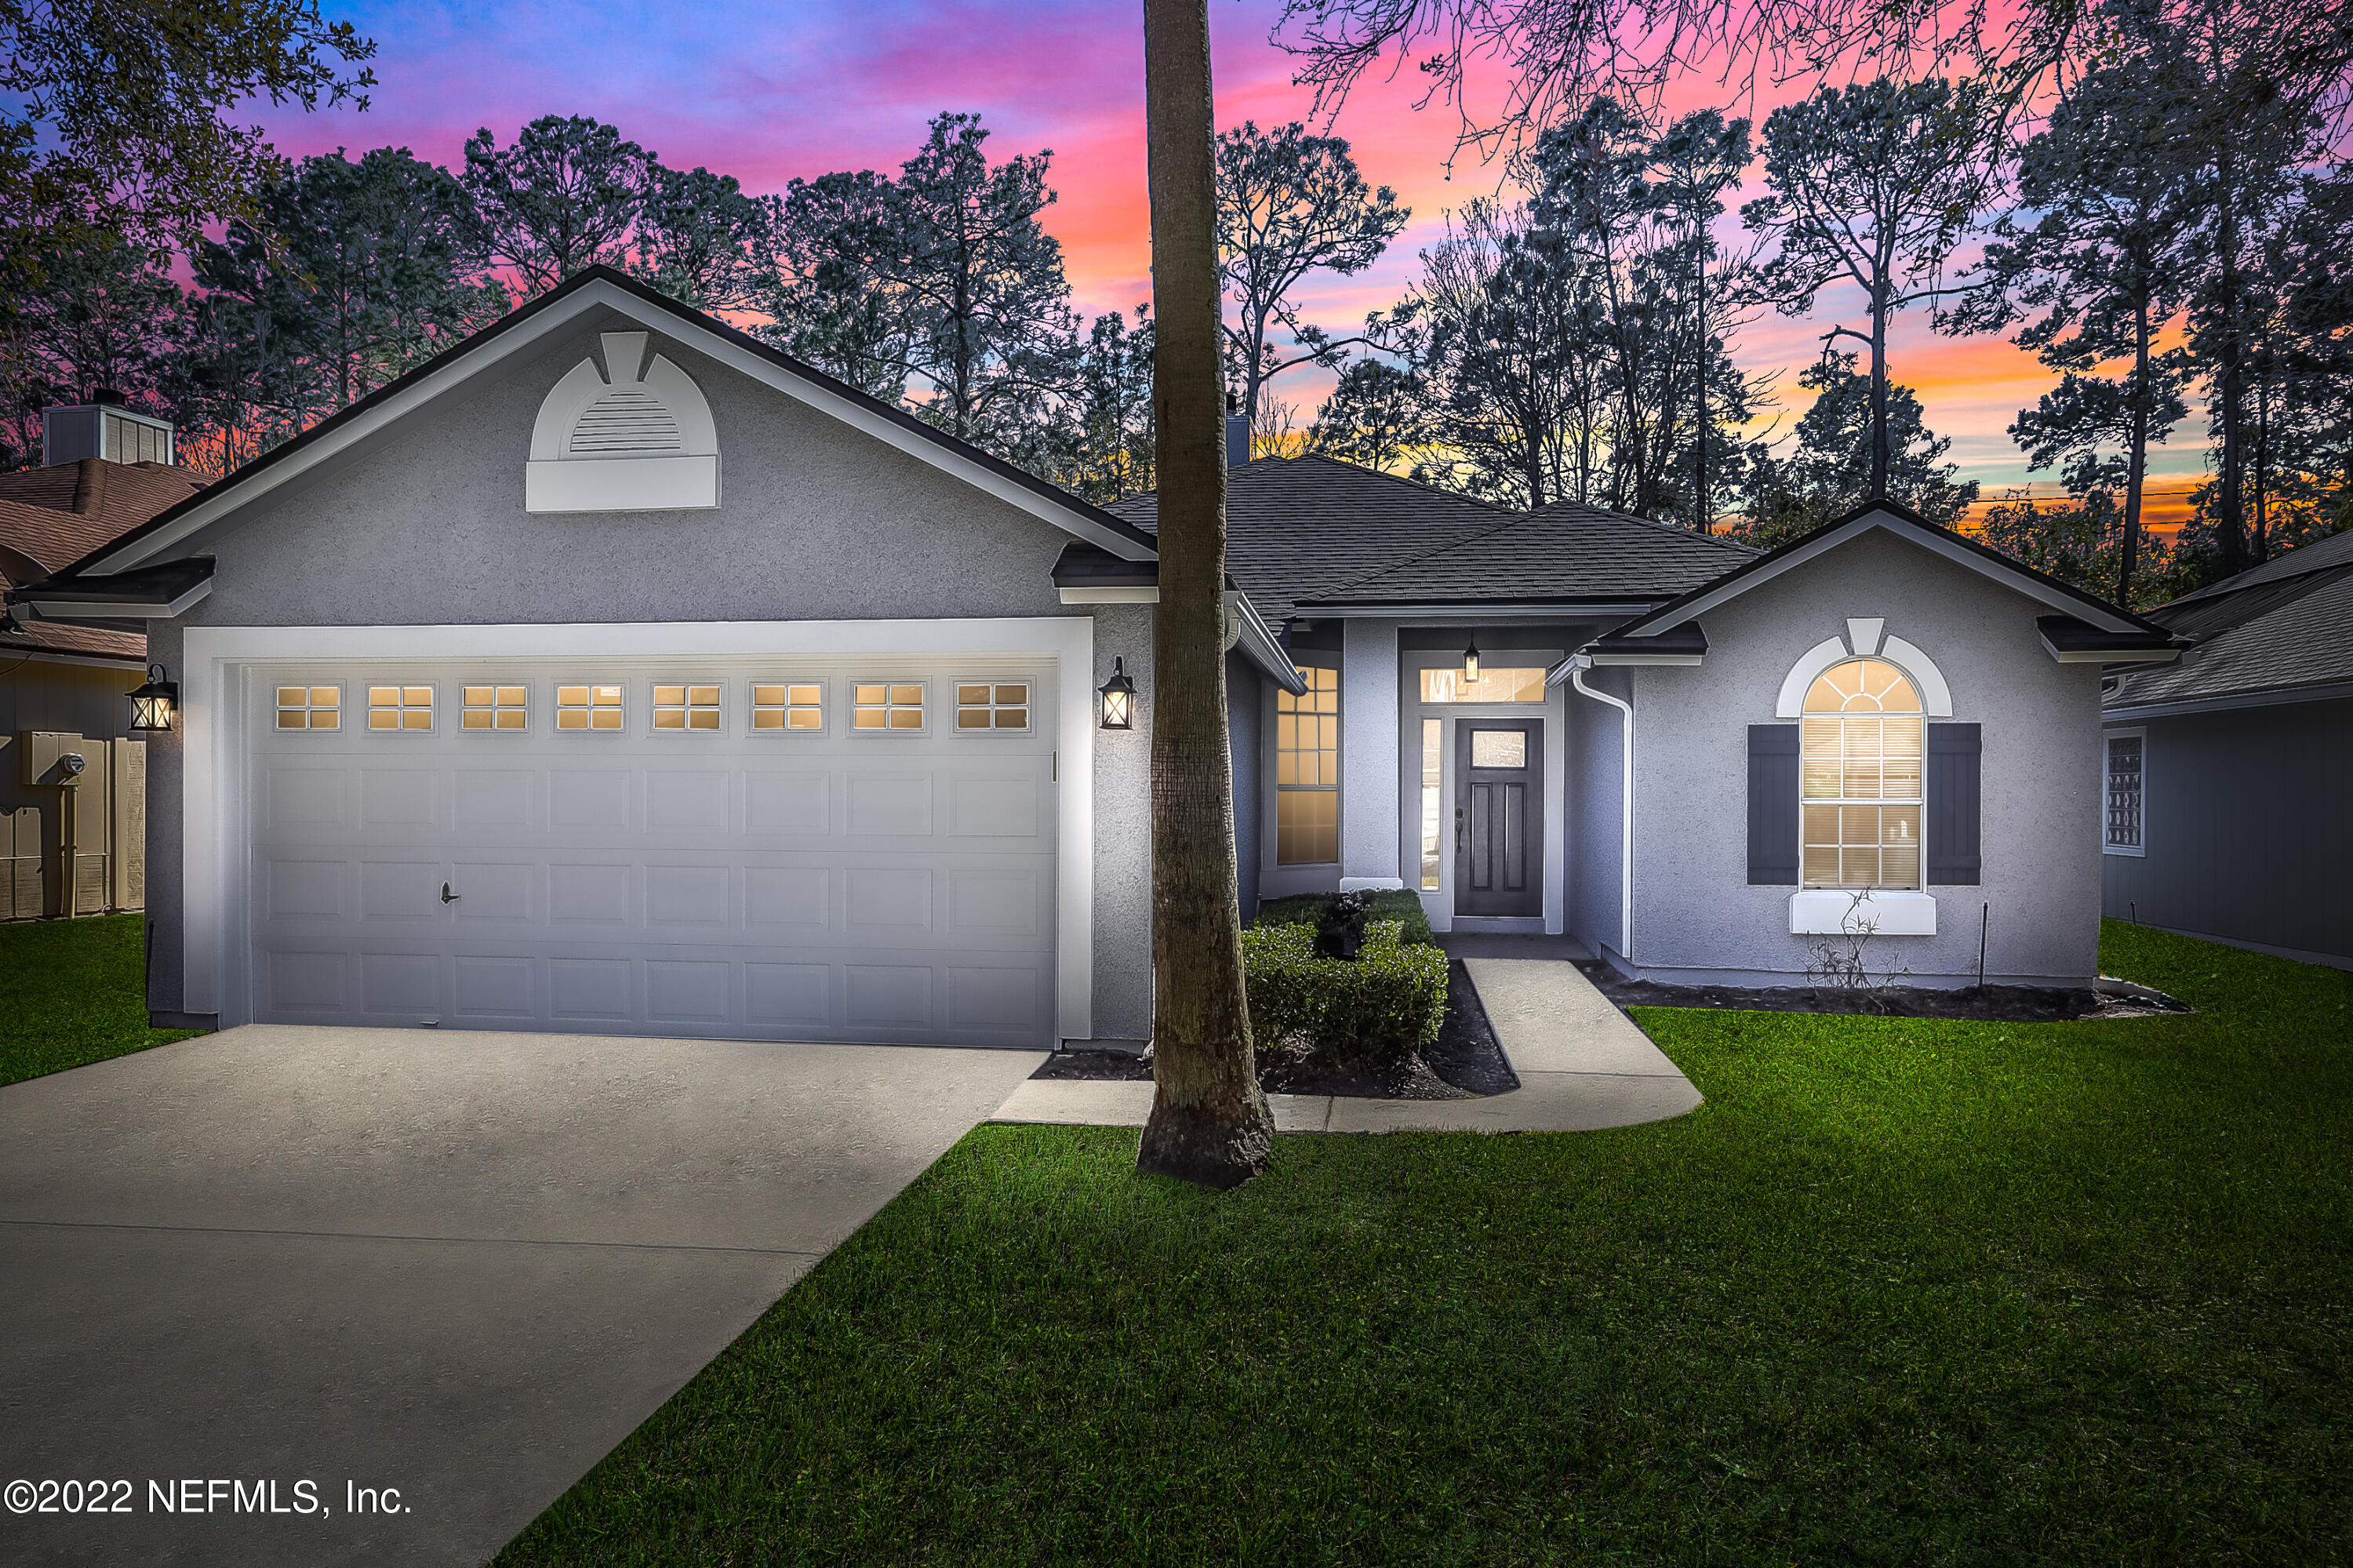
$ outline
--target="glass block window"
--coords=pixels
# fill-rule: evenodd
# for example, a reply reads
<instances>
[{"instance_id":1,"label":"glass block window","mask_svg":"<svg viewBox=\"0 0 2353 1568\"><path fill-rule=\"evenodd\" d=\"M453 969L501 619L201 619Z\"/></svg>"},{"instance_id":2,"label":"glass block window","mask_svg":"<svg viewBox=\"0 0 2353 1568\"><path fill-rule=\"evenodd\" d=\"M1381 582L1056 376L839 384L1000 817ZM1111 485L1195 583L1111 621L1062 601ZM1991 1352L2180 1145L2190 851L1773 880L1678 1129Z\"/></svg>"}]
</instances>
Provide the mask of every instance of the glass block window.
<instances>
[{"instance_id":1,"label":"glass block window","mask_svg":"<svg viewBox=\"0 0 2353 1568\"><path fill-rule=\"evenodd\" d=\"M368 728L373 732L397 731L428 731L432 728L434 688L429 685L414 686L369 686L368 691Z\"/></svg>"},{"instance_id":2,"label":"glass block window","mask_svg":"<svg viewBox=\"0 0 2353 1568\"><path fill-rule=\"evenodd\" d=\"M522 685L466 685L462 691L461 727L467 730L522 731L527 727L527 688Z\"/></svg>"},{"instance_id":3,"label":"glass block window","mask_svg":"<svg viewBox=\"0 0 2353 1568\"><path fill-rule=\"evenodd\" d=\"M618 732L623 728L624 714L622 689L618 684L600 685L559 685L556 689L556 727L558 731Z\"/></svg>"},{"instance_id":4,"label":"glass block window","mask_svg":"<svg viewBox=\"0 0 2353 1568\"><path fill-rule=\"evenodd\" d=\"M1817 679L1807 696L1801 719L1801 881L1805 886L1909 888L1920 886L1925 718L1917 694L1901 672L1882 661L1864 659L1835 666Z\"/></svg>"},{"instance_id":5,"label":"glass block window","mask_svg":"<svg viewBox=\"0 0 2353 1568\"><path fill-rule=\"evenodd\" d=\"M924 725L924 687L921 683L856 683L853 688L853 728L866 732L920 732Z\"/></svg>"},{"instance_id":6,"label":"glass block window","mask_svg":"<svg viewBox=\"0 0 2353 1568\"><path fill-rule=\"evenodd\" d=\"M280 730L340 730L340 685L307 685L303 686L279 686L276 694L276 727Z\"/></svg>"},{"instance_id":7,"label":"glass block window","mask_svg":"<svg viewBox=\"0 0 2353 1568\"><path fill-rule=\"evenodd\" d=\"M2104 849L2111 853L2137 855L2145 853L2143 828L2145 734L2140 731L2116 731L2105 736L2106 801Z\"/></svg>"},{"instance_id":8,"label":"glass block window","mask_svg":"<svg viewBox=\"0 0 2353 1568\"><path fill-rule=\"evenodd\" d=\"M721 726L720 692L719 684L657 684L653 688L653 729L658 733L717 732Z\"/></svg>"},{"instance_id":9,"label":"glass block window","mask_svg":"<svg viewBox=\"0 0 2353 1568\"><path fill-rule=\"evenodd\" d=\"M1465 683L1460 664L1423 669L1419 673L1422 701L1426 703L1509 703L1541 704L1546 701L1544 667L1501 668L1483 666L1478 681Z\"/></svg>"},{"instance_id":10,"label":"glass block window","mask_svg":"<svg viewBox=\"0 0 2353 1568\"><path fill-rule=\"evenodd\" d=\"M1424 891L1440 890L1443 840L1442 768L1443 720L1423 719L1421 741L1419 888Z\"/></svg>"},{"instance_id":11,"label":"glass block window","mask_svg":"<svg viewBox=\"0 0 2353 1568\"><path fill-rule=\"evenodd\" d=\"M959 683L956 687L956 709L955 726L959 733L998 731L1026 732L1030 726L1030 688L1028 683Z\"/></svg>"},{"instance_id":12,"label":"glass block window","mask_svg":"<svg viewBox=\"0 0 2353 1568\"><path fill-rule=\"evenodd\" d=\"M1278 692L1276 762L1277 775L1277 863L1282 864L1319 864L1337 862L1339 765L1339 671L1328 667L1297 667L1309 690L1303 694Z\"/></svg>"},{"instance_id":13,"label":"glass block window","mask_svg":"<svg viewBox=\"0 0 2353 1568\"><path fill-rule=\"evenodd\" d=\"M818 731L823 729L823 691L819 683L793 683L767 684L754 683L752 689L752 726L754 731Z\"/></svg>"}]
</instances>

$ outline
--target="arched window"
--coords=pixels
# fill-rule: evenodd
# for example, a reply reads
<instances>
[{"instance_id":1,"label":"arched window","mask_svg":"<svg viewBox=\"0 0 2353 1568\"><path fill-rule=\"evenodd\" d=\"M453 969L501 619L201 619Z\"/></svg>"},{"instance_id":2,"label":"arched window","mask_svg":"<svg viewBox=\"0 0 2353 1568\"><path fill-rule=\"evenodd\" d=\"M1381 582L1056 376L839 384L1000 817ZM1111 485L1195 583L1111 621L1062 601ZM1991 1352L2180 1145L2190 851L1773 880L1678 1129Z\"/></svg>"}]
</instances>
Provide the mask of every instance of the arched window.
<instances>
[{"instance_id":1,"label":"arched window","mask_svg":"<svg viewBox=\"0 0 2353 1568\"><path fill-rule=\"evenodd\" d=\"M1802 716L1801 883L1810 887L1911 888L1920 887L1925 719L1921 698L1903 672L1885 661L1865 657L1836 664L1814 679L1804 698Z\"/></svg>"}]
</instances>

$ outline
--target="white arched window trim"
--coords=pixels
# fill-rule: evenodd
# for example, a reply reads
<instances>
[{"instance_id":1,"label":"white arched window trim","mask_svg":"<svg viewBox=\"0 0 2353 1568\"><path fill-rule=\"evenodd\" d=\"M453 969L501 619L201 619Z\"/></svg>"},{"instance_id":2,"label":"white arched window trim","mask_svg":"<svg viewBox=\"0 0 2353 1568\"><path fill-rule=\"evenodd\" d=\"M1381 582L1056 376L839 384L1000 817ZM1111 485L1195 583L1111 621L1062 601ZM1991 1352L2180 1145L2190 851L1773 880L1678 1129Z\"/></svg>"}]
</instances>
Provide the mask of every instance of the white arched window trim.
<instances>
[{"instance_id":1,"label":"white arched window trim","mask_svg":"<svg viewBox=\"0 0 2353 1568\"><path fill-rule=\"evenodd\" d=\"M1897 667L1913 683L1929 717L1949 717L1954 713L1949 688L1938 666L1922 651L1901 637L1878 637L1879 620L1849 621L1852 647L1846 639L1833 636L1813 646L1792 665L1780 688L1776 705L1776 717L1799 718L1805 695L1820 674L1838 664L1857 657L1878 657Z\"/></svg>"},{"instance_id":2,"label":"white arched window trim","mask_svg":"<svg viewBox=\"0 0 2353 1568\"><path fill-rule=\"evenodd\" d=\"M526 510L533 513L611 512L716 508L719 503L719 456L715 428L707 402L691 376L658 353L647 364L645 332L600 334L605 368L587 356L565 375L543 398L535 422L526 475ZM584 415L609 394L621 389L638 390L660 404L677 428L678 440L640 454L602 449L594 454L574 455L571 442Z\"/></svg>"}]
</instances>

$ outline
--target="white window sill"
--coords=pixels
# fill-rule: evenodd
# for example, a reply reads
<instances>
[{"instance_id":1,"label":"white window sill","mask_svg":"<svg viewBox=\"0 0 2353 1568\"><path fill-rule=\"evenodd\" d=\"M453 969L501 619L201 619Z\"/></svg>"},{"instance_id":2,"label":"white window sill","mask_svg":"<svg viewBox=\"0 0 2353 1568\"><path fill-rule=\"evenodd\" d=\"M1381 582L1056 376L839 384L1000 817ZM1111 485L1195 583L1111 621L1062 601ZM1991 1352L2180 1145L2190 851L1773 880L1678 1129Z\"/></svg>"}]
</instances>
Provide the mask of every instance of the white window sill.
<instances>
[{"instance_id":1,"label":"white window sill","mask_svg":"<svg viewBox=\"0 0 2353 1568\"><path fill-rule=\"evenodd\" d=\"M1789 902L1789 928L1792 935L1853 934L1867 926L1880 936L1933 936L1936 932L1936 901L1932 895L1921 891L1877 889L1867 892L1859 905L1852 889L1806 889L1791 895Z\"/></svg>"}]
</instances>

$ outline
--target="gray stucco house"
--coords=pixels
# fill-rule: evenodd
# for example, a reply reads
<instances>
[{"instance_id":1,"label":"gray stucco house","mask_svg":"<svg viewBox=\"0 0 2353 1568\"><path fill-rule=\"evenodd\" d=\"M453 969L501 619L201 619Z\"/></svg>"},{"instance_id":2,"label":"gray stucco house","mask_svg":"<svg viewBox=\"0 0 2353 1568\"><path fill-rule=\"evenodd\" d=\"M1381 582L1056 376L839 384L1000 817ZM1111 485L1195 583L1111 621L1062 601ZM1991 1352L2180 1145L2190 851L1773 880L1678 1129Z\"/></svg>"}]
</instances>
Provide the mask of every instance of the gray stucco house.
<instances>
[{"instance_id":1,"label":"gray stucco house","mask_svg":"<svg viewBox=\"0 0 2353 1568\"><path fill-rule=\"evenodd\" d=\"M182 722L150 752L151 1009L164 1022L293 1021L1027 1045L1149 1036L1148 733L1153 709L1154 497L1100 509L997 461L731 329L600 269L545 297L19 598L47 617L137 619L182 690ZM1357 886L1413 888L1440 928L1574 933L1626 970L1669 980L1787 979L1848 915L1852 887L1924 982L1957 983L1975 972L1980 903L1991 903L1993 977L2078 982L2094 972L2101 800L2094 747L2102 663L2175 657L2168 633L1887 506L1869 509L1771 554L1574 505L1523 515L1318 458L1251 461L1233 471L1228 663L1243 898ZM1134 727L1104 728L1098 692L1120 670L1135 683Z\"/></svg>"},{"instance_id":2,"label":"gray stucco house","mask_svg":"<svg viewBox=\"0 0 2353 1568\"><path fill-rule=\"evenodd\" d=\"M2104 909L2107 915L2313 961L2353 968L2353 906L2344 891L2353 877L2353 533L2341 533L2304 546L2150 612L2149 619L2197 642L2177 666L2117 673L2106 683L2103 717L2108 804L2104 833Z\"/></svg>"}]
</instances>

